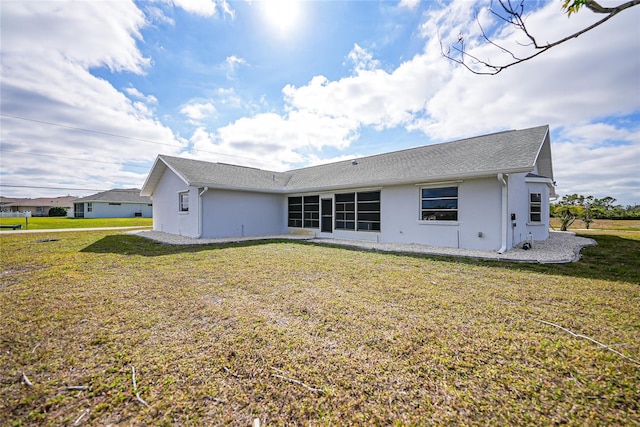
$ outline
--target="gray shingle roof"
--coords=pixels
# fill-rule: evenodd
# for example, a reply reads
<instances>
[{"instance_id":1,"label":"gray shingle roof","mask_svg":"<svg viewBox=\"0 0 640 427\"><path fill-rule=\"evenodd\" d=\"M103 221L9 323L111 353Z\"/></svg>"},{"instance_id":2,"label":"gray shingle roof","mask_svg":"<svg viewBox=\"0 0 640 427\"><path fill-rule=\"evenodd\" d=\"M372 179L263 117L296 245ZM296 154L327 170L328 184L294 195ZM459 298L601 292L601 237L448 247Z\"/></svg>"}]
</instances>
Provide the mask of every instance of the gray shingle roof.
<instances>
[{"instance_id":1,"label":"gray shingle roof","mask_svg":"<svg viewBox=\"0 0 640 427\"><path fill-rule=\"evenodd\" d=\"M541 151L549 154L541 156L542 160L550 164L540 166L539 170L552 174L549 144L548 125L528 129L508 131L445 143L425 146L366 157L358 158L356 165L349 160L283 172L275 172L220 163L213 163L168 156L159 155L141 193L151 195L166 167L172 168L190 186L287 193L422 182L488 176L500 173L533 172Z\"/></svg>"},{"instance_id":2,"label":"gray shingle roof","mask_svg":"<svg viewBox=\"0 0 640 427\"><path fill-rule=\"evenodd\" d=\"M0 197L0 206L7 207L11 207L15 206L22 207L54 207L58 206L63 207L72 207L74 201L78 198L74 196L60 196L62 197L46 198L48 197L36 198L12 198Z\"/></svg>"},{"instance_id":3,"label":"gray shingle roof","mask_svg":"<svg viewBox=\"0 0 640 427\"><path fill-rule=\"evenodd\" d=\"M148 204L152 203L151 198L147 196L140 196L140 189L132 188L134 189L115 189L95 194L75 200L76 203L98 202L113 203L131 203Z\"/></svg>"},{"instance_id":4,"label":"gray shingle roof","mask_svg":"<svg viewBox=\"0 0 640 427\"><path fill-rule=\"evenodd\" d=\"M184 158L165 156L159 156L170 168L179 173L186 182L194 186L206 186L226 188L248 188L258 190L274 191L284 187L289 178L287 173L275 172L253 168L222 163L214 163Z\"/></svg>"}]
</instances>

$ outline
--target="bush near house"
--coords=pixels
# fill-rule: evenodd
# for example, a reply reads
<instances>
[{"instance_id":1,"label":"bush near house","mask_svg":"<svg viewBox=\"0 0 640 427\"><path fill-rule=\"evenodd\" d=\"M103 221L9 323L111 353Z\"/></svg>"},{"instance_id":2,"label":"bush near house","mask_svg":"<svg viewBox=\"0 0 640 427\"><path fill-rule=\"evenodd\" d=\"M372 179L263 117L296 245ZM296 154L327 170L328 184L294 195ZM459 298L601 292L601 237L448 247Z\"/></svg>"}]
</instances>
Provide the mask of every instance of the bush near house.
<instances>
[{"instance_id":1,"label":"bush near house","mask_svg":"<svg viewBox=\"0 0 640 427\"><path fill-rule=\"evenodd\" d=\"M65 208L61 207L52 207L49 211L49 217L63 217L67 215L67 211Z\"/></svg>"},{"instance_id":2,"label":"bush near house","mask_svg":"<svg viewBox=\"0 0 640 427\"><path fill-rule=\"evenodd\" d=\"M640 423L640 315L640 232L625 231L624 237L594 234L599 246L584 248L581 262L549 265L505 263L446 257L398 255L277 241L201 246L173 246L158 244L134 235L86 231L82 232L0 235L3 262L0 277L0 425L251 425L256 418L264 425L635 425Z\"/></svg>"}]
</instances>

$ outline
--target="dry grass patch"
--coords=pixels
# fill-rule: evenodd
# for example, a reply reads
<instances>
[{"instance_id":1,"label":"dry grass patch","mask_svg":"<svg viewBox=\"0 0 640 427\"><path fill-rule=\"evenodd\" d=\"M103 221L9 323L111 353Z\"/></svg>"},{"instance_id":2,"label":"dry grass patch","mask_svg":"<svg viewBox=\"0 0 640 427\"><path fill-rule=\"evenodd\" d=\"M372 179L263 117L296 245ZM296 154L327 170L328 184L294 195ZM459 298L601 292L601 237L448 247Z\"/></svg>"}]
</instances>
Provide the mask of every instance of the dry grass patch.
<instances>
[{"instance_id":1,"label":"dry grass patch","mask_svg":"<svg viewBox=\"0 0 640 427\"><path fill-rule=\"evenodd\" d=\"M157 244L135 236L87 232L54 235L60 241L34 242L46 236L1 236L2 272L0 276L0 372L0 425L108 425L249 425L257 417L264 425L569 424L631 425L640 422L640 366L588 340L579 338L537 320L549 321L596 339L637 361L640 357L640 289L636 264L607 275L588 275L595 263L554 266L534 266L430 257L400 256L288 242L267 242L226 246L174 247ZM136 374L136 389L132 381L132 366ZM25 385L24 373L33 386Z\"/></svg>"}]
</instances>

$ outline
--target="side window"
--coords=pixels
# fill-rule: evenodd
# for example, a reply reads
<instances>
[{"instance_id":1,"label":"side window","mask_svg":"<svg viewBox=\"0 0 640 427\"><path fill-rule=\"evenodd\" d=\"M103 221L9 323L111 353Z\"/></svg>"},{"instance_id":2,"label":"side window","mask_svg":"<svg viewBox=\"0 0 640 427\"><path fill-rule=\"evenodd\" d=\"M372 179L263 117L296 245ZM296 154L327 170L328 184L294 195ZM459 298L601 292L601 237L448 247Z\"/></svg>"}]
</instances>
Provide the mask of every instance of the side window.
<instances>
[{"instance_id":1,"label":"side window","mask_svg":"<svg viewBox=\"0 0 640 427\"><path fill-rule=\"evenodd\" d=\"M458 221L458 187L441 187L439 188L421 188L421 206L420 219L424 221Z\"/></svg>"},{"instance_id":2,"label":"side window","mask_svg":"<svg viewBox=\"0 0 640 427\"><path fill-rule=\"evenodd\" d=\"M189 193L187 192L183 192L179 193L179 211L182 212L188 212L189 210Z\"/></svg>"},{"instance_id":3,"label":"side window","mask_svg":"<svg viewBox=\"0 0 640 427\"><path fill-rule=\"evenodd\" d=\"M542 218L542 200L541 193L530 193L529 212L529 218L530 222L541 222Z\"/></svg>"},{"instance_id":4,"label":"side window","mask_svg":"<svg viewBox=\"0 0 640 427\"><path fill-rule=\"evenodd\" d=\"M93 203L89 202L87 204L87 212L92 212L92 204Z\"/></svg>"}]
</instances>

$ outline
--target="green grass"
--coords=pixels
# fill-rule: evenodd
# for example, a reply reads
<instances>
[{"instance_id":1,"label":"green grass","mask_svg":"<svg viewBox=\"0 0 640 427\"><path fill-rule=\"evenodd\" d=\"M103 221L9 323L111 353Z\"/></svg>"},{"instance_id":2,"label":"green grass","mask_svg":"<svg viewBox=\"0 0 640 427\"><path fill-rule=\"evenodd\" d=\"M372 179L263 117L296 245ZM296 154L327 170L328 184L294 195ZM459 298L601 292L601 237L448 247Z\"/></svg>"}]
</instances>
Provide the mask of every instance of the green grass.
<instances>
[{"instance_id":1,"label":"green grass","mask_svg":"<svg viewBox=\"0 0 640 427\"><path fill-rule=\"evenodd\" d=\"M28 219L28 230L35 230L54 229L77 228L114 227L148 227L152 226L152 218L141 218L137 217L127 218L79 218L57 217L32 217ZM26 218L0 218L0 224L5 225L11 225L18 224L22 225L22 229L26 229ZM8 229L0 229L5 231Z\"/></svg>"},{"instance_id":2,"label":"green grass","mask_svg":"<svg viewBox=\"0 0 640 427\"><path fill-rule=\"evenodd\" d=\"M581 262L558 265L521 264L438 257L397 255L280 241L270 241L217 246L167 246L115 231L1 236L0 316L0 425L71 425L84 413L80 425L250 425L256 417L265 425L637 425L640 421L640 366L611 351L540 321L551 322L592 338L637 361L640 357L640 239L593 234L599 245L583 249ZM131 366L135 366L137 389L133 388ZM66 390L66 386L88 386L88 390ZM136 400L136 390L149 407ZM24 385L23 373L34 386Z\"/></svg>"},{"instance_id":3,"label":"green grass","mask_svg":"<svg viewBox=\"0 0 640 427\"><path fill-rule=\"evenodd\" d=\"M640 232L640 220L618 220L596 219L590 225L590 231L631 231ZM585 231L586 227L585 223L577 218L569 228L570 231L578 231L582 232ZM551 218L550 224L554 229L559 230L561 227L561 218Z\"/></svg>"}]
</instances>

